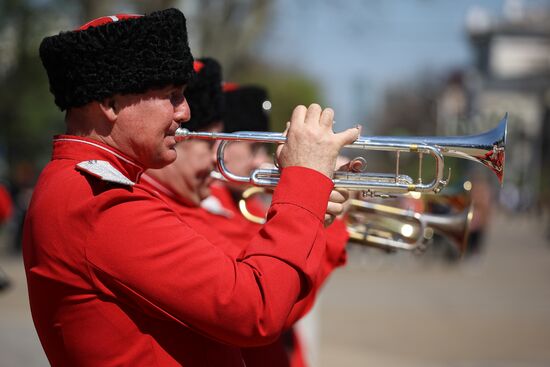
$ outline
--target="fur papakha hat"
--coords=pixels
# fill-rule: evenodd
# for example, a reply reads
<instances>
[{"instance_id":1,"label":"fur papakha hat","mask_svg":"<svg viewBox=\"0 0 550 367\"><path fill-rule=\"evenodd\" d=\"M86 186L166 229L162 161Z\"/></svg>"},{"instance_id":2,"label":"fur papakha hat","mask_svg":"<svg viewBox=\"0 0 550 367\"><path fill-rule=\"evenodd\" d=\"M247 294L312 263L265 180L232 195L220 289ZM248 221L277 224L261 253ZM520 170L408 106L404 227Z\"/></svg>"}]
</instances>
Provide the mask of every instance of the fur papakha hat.
<instances>
[{"instance_id":1,"label":"fur papakha hat","mask_svg":"<svg viewBox=\"0 0 550 367\"><path fill-rule=\"evenodd\" d=\"M49 78L50 90L55 97L55 102L62 111L68 108L82 106L93 101L99 101L117 94L138 94L154 88L161 88L171 84L180 85L186 84L193 74L193 58L188 45L185 17L178 9L167 9L142 16L121 14L96 19L73 31L62 32L57 35L44 38L40 46L40 56Z\"/></svg>"},{"instance_id":2,"label":"fur papakha hat","mask_svg":"<svg viewBox=\"0 0 550 367\"><path fill-rule=\"evenodd\" d=\"M221 66L215 59L206 57L195 60L194 67L196 73L193 79L191 79L185 91L185 95L189 104L191 113L191 117L189 121L182 124L182 126L191 131L195 131L207 128L210 124L222 120L224 105L224 100L222 86L222 70Z\"/></svg>"},{"instance_id":3,"label":"fur papakha hat","mask_svg":"<svg viewBox=\"0 0 550 367\"><path fill-rule=\"evenodd\" d=\"M269 131L269 111L271 107L271 103L268 98L267 90L259 86L251 85L245 85L241 86L233 83L227 83L224 87L225 104L224 121L224 131L229 133L237 131Z\"/></svg>"}]
</instances>

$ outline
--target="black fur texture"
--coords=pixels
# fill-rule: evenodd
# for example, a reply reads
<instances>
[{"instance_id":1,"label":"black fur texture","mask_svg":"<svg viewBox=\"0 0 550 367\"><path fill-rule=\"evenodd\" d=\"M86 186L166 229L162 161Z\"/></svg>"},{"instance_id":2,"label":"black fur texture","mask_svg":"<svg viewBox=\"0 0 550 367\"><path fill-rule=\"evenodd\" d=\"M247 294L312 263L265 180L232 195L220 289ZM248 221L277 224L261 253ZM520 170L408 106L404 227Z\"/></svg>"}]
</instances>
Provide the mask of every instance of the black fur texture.
<instances>
[{"instance_id":1,"label":"black fur texture","mask_svg":"<svg viewBox=\"0 0 550 367\"><path fill-rule=\"evenodd\" d=\"M199 60L204 65L189 83L185 93L191 112L191 119L182 126L192 131L203 130L213 123L221 121L223 116L224 102L222 87L222 74L221 65L215 60L211 58L200 58Z\"/></svg>"},{"instance_id":2,"label":"black fur texture","mask_svg":"<svg viewBox=\"0 0 550 367\"><path fill-rule=\"evenodd\" d=\"M57 35L44 38L40 46L40 56L49 78L50 90L55 97L55 102L62 111L72 107L79 107L93 101L100 101L115 94L134 94L142 93L150 89L161 88L171 84L185 85L193 74L193 58L188 45L185 17L178 9L167 9L137 18L122 20L82 30L63 32Z\"/></svg>"},{"instance_id":3,"label":"black fur texture","mask_svg":"<svg viewBox=\"0 0 550 367\"><path fill-rule=\"evenodd\" d=\"M268 96L267 92L264 88L257 86L250 85L246 86L240 86L236 89L224 92L225 98L224 131L228 133L238 131L269 131L269 117L268 112L263 107L263 103L268 100Z\"/></svg>"}]
</instances>

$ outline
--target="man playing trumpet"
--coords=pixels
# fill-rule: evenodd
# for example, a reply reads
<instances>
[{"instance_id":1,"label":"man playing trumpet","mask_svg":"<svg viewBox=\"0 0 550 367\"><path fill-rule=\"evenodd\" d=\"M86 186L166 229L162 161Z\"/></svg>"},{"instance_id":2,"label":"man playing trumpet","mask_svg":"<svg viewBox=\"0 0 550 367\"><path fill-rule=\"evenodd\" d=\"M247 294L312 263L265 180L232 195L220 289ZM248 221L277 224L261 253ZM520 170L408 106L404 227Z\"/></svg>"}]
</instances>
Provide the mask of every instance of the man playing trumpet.
<instances>
[{"instance_id":1,"label":"man playing trumpet","mask_svg":"<svg viewBox=\"0 0 550 367\"><path fill-rule=\"evenodd\" d=\"M199 234L157 193L138 181L144 169L163 168L177 158L175 131L180 124L189 120L189 109L183 93L193 74L193 59L187 44L185 18L179 10L169 9L143 16L115 15L97 19L77 29L46 38L41 42L40 53L57 106L65 112L66 134L54 137L52 159L40 175L27 214L24 231L23 248L31 310L40 341L52 366L244 366L240 348L268 344L276 340L285 326L292 308L312 291L325 254L326 244L323 220L333 183L331 179L338 150L358 137L358 128L336 134L332 131L333 111L316 105L296 107L291 117L287 144L280 150L279 159L283 172L270 209L267 223L237 258L230 256Z\"/></svg>"}]
</instances>

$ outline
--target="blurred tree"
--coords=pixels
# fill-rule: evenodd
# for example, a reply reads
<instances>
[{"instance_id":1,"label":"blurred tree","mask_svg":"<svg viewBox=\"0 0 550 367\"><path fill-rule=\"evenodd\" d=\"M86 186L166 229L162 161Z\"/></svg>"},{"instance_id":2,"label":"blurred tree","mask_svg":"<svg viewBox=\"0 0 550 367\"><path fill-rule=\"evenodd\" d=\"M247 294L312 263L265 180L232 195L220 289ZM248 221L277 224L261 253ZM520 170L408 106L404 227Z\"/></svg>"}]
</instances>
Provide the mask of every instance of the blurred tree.
<instances>
[{"instance_id":1,"label":"blurred tree","mask_svg":"<svg viewBox=\"0 0 550 367\"><path fill-rule=\"evenodd\" d=\"M11 180L16 166L27 162L38 168L48 161L51 142L51 136L64 131L63 115L56 107L48 90L48 81L38 56L39 45L44 36L56 33L61 29L71 29L89 20L107 14L123 12L143 13L172 6L178 2L173 0L139 1L126 1L115 4L111 1L103 0L82 0L78 1L60 0L35 1L31 0L5 0L0 3L0 117L3 127L0 133L0 149L9 168L8 175Z\"/></svg>"},{"instance_id":2,"label":"blurred tree","mask_svg":"<svg viewBox=\"0 0 550 367\"><path fill-rule=\"evenodd\" d=\"M242 62L248 58L253 47L260 38L267 24L274 0L205 0L197 1L183 1L185 11L185 5L190 6L194 3L194 11L190 11L190 34L195 35L196 41L192 46L193 53L198 57L207 56L216 58L224 66L224 73L226 77L233 78L233 73L242 66Z\"/></svg>"},{"instance_id":3,"label":"blurred tree","mask_svg":"<svg viewBox=\"0 0 550 367\"><path fill-rule=\"evenodd\" d=\"M52 133L61 131L62 118L49 97L47 78L42 68L37 51L40 40L49 32L52 22L59 22L55 9L63 9L69 14L74 7L62 0L42 2L18 0L9 0L0 3L0 120L3 126L0 137L8 164L12 168L23 161L37 163L49 148Z\"/></svg>"},{"instance_id":4,"label":"blurred tree","mask_svg":"<svg viewBox=\"0 0 550 367\"><path fill-rule=\"evenodd\" d=\"M136 13L141 14L147 14L158 10L165 9L173 7L177 7L181 1L175 0L135 0L131 1L132 5L136 8Z\"/></svg>"},{"instance_id":5,"label":"blurred tree","mask_svg":"<svg viewBox=\"0 0 550 367\"><path fill-rule=\"evenodd\" d=\"M107 14L111 14L112 6L112 2L104 0L80 0L80 10L79 15L80 21L77 23L81 24L93 19L103 16Z\"/></svg>"},{"instance_id":6,"label":"blurred tree","mask_svg":"<svg viewBox=\"0 0 550 367\"><path fill-rule=\"evenodd\" d=\"M294 71L279 69L270 64L254 52L257 42L261 41L263 33L269 25L270 15L274 8L275 0L193 0L182 1L184 13L188 16L192 50L196 57L207 56L216 58L223 66L224 80L246 84L255 84L260 85L268 89L272 105L270 113L271 131L283 131L294 107L299 104L307 105L313 102L321 103L318 86L306 77Z\"/></svg>"}]
</instances>

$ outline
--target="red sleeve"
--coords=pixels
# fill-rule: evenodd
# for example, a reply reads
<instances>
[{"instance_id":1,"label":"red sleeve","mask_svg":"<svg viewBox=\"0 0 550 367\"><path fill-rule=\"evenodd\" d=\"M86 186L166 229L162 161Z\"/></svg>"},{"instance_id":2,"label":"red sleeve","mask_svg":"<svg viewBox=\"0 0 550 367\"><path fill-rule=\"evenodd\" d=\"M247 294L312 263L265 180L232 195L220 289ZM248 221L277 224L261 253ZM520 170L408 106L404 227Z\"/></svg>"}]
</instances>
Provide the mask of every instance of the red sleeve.
<instances>
[{"instance_id":1,"label":"red sleeve","mask_svg":"<svg viewBox=\"0 0 550 367\"><path fill-rule=\"evenodd\" d=\"M288 167L283 171L280 184L275 191L267 222L238 259L228 256L189 227L163 202L136 185L133 193L124 195L122 189L105 192L106 198L99 200L95 212L101 214L87 240L86 255L92 279L104 293L130 305L134 305L155 316L174 320L216 340L243 347L270 343L279 335L294 304L301 295L306 295L315 283L319 267L325 256L325 238L322 219L333 182L316 171L299 167Z\"/></svg>"},{"instance_id":2,"label":"red sleeve","mask_svg":"<svg viewBox=\"0 0 550 367\"><path fill-rule=\"evenodd\" d=\"M337 219L326 229L327 243L327 252L325 265L329 273L334 268L345 265L347 258L346 245L349 240L349 234L345 222L341 219Z\"/></svg>"},{"instance_id":3,"label":"red sleeve","mask_svg":"<svg viewBox=\"0 0 550 367\"><path fill-rule=\"evenodd\" d=\"M310 293L303 299L298 302L293 308L285 326L289 328L297 321L308 313L313 306L318 292L328 277L334 269L345 264L347 259L346 245L349 239L349 235L345 224L343 220L336 219L326 230L326 250L325 257L317 273L315 285Z\"/></svg>"}]
</instances>

